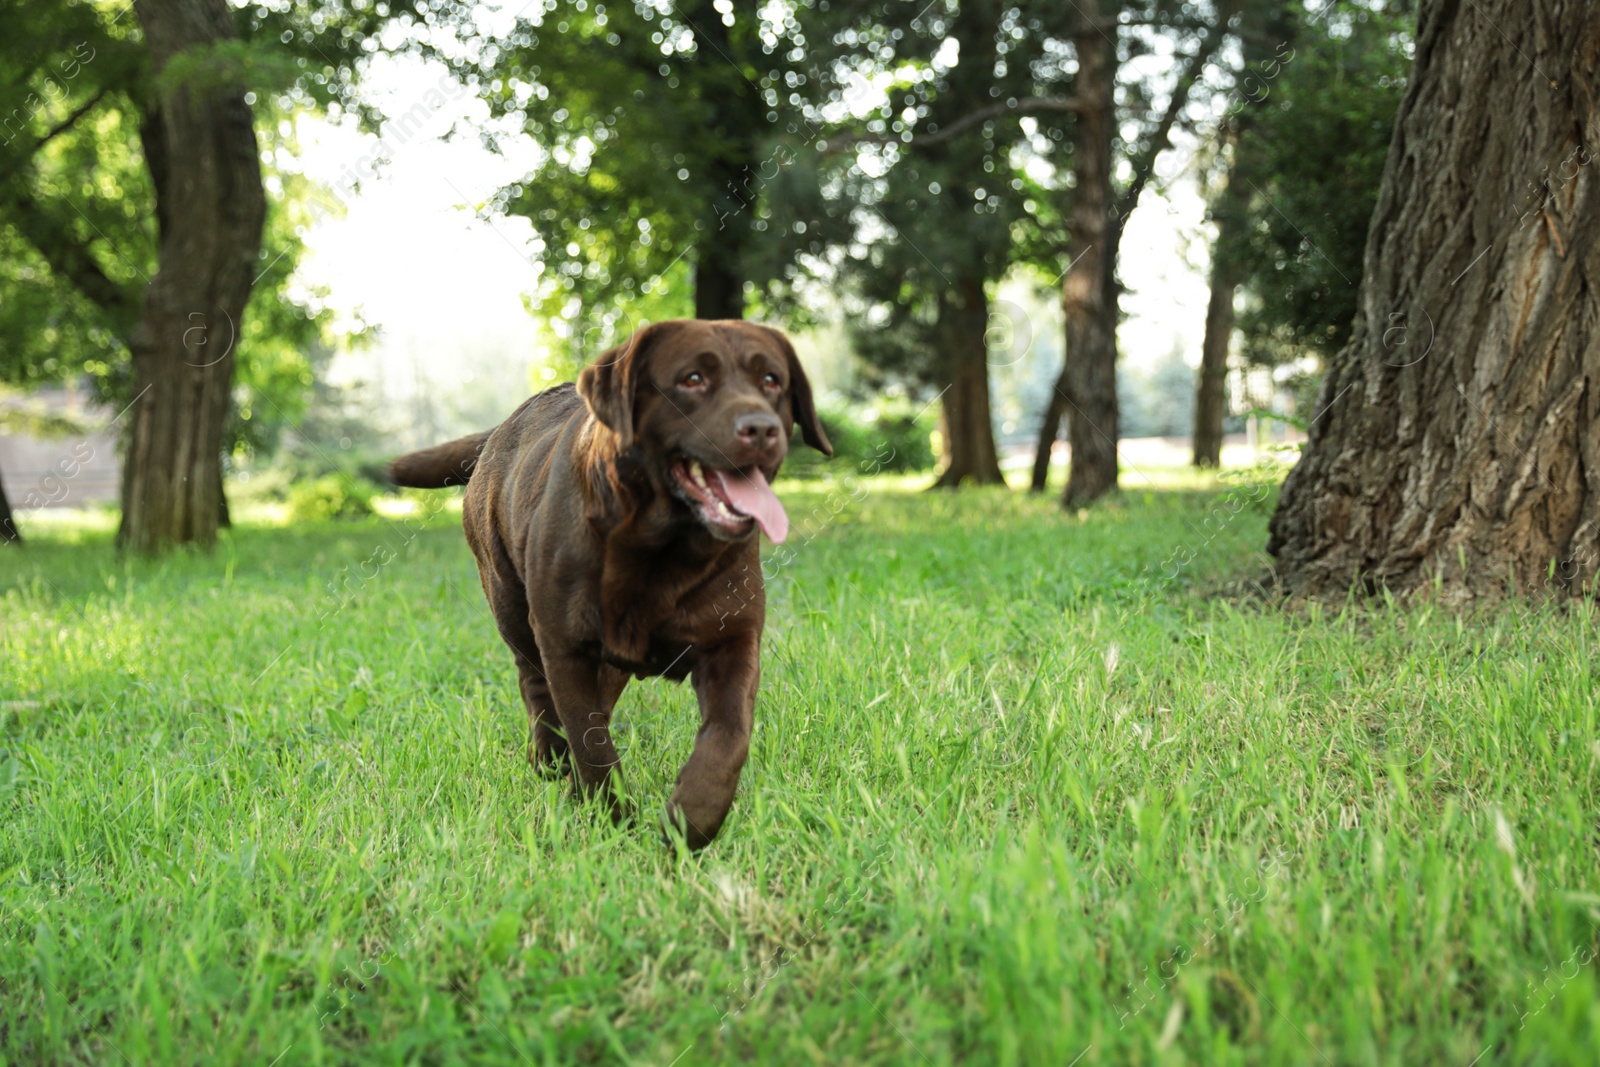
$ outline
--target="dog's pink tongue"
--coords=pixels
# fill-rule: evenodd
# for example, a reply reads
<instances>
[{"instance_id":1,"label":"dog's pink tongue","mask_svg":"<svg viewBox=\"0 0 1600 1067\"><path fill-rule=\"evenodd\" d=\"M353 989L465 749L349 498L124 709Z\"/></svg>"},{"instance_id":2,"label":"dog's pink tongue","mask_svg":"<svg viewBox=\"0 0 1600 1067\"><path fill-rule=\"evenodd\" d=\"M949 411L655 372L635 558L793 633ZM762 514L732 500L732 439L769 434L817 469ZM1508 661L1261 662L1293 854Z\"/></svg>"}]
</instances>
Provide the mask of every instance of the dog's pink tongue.
<instances>
[{"instance_id":1,"label":"dog's pink tongue","mask_svg":"<svg viewBox=\"0 0 1600 1067\"><path fill-rule=\"evenodd\" d=\"M724 495L737 511L754 519L771 542L778 545L786 539L789 524L786 512L759 468L752 467L746 472L729 472L713 469Z\"/></svg>"}]
</instances>

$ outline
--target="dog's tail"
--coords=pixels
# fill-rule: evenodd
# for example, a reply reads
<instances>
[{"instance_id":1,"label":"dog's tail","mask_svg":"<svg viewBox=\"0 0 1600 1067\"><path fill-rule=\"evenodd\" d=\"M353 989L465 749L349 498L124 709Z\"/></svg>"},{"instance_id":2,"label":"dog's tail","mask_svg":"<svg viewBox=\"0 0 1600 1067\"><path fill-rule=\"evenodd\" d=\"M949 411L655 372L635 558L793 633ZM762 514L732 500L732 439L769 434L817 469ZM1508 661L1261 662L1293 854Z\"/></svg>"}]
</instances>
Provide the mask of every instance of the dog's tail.
<instances>
[{"instance_id":1,"label":"dog's tail","mask_svg":"<svg viewBox=\"0 0 1600 1067\"><path fill-rule=\"evenodd\" d=\"M388 469L391 478L396 485L417 488L440 488L467 484L476 465L479 456L492 431L484 431L443 444L404 455L391 462Z\"/></svg>"}]
</instances>

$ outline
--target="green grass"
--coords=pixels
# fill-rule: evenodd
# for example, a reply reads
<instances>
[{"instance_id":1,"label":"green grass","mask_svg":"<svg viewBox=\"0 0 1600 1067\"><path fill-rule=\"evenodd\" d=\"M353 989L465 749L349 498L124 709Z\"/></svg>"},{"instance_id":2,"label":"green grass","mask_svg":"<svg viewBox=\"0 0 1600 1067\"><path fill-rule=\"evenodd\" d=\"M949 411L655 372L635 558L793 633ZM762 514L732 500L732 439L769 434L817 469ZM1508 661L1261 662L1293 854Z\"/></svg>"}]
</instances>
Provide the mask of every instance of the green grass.
<instances>
[{"instance_id":1,"label":"green grass","mask_svg":"<svg viewBox=\"0 0 1600 1067\"><path fill-rule=\"evenodd\" d=\"M1219 486L1140 491L1078 516L1022 494L923 495L885 481L864 498L784 486L798 531L773 584L756 736L735 812L712 849L693 859L665 850L652 826L617 829L524 763L526 720L454 514L437 515L416 533L394 517L300 529L242 525L212 555L133 564L113 555L106 524L36 526L32 545L0 559L0 1058L9 1063L1263 1064L1593 1063L1600 1059L1600 1006L1592 957L1600 948L1596 615L1583 610L1501 609L1464 617L1424 606L1293 610L1218 593L1259 572L1269 497L1228 516ZM627 786L655 813L689 748L696 718L688 688L644 681L618 707Z\"/></svg>"}]
</instances>

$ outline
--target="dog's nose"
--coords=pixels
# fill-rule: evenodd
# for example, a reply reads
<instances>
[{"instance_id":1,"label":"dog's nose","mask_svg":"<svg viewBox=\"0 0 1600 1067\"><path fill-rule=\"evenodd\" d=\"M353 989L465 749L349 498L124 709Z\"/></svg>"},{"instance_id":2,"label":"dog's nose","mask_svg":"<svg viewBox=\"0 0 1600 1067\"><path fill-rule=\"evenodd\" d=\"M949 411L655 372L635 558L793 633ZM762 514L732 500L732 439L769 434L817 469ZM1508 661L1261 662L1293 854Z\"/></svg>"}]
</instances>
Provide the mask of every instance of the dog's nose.
<instances>
[{"instance_id":1,"label":"dog's nose","mask_svg":"<svg viewBox=\"0 0 1600 1067\"><path fill-rule=\"evenodd\" d=\"M781 423L775 415L765 412L756 412L738 416L734 422L734 431L741 445L762 449L771 448L778 441L781 431Z\"/></svg>"}]
</instances>

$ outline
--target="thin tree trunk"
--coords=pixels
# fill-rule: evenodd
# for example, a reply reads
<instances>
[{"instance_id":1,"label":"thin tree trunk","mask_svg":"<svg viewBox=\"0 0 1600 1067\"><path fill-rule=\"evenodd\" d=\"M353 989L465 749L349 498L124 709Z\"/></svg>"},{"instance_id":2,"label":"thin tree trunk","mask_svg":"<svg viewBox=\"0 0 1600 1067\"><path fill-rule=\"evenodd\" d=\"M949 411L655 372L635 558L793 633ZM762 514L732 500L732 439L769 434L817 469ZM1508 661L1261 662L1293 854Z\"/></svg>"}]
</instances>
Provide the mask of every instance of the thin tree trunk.
<instances>
[{"instance_id":1,"label":"thin tree trunk","mask_svg":"<svg viewBox=\"0 0 1600 1067\"><path fill-rule=\"evenodd\" d=\"M1240 36L1243 65L1235 83L1235 97L1242 105L1224 125L1223 135L1232 152L1224 185L1212 210L1219 231L1212 250L1210 292L1197 382L1193 439L1193 464L1198 467L1216 468L1221 466L1227 362L1235 325L1234 297L1243 274L1241 258L1248 231L1249 188L1251 181L1253 106L1263 105L1270 94L1270 79L1294 34L1294 23L1284 5L1234 4L1242 15Z\"/></svg>"},{"instance_id":2,"label":"thin tree trunk","mask_svg":"<svg viewBox=\"0 0 1600 1067\"><path fill-rule=\"evenodd\" d=\"M1083 24L1074 36L1078 64L1077 95L1083 103L1073 148L1074 192L1068 223L1071 262L1063 283L1062 303L1065 314L1065 368L1062 378L1071 457L1063 504L1073 508L1095 500L1117 487L1119 416L1116 391L1115 291L1111 280L1115 262L1110 211L1113 202L1112 155L1115 121L1113 92L1117 60L1115 45L1098 26L1098 0L1086 0L1080 6Z\"/></svg>"},{"instance_id":3,"label":"thin tree trunk","mask_svg":"<svg viewBox=\"0 0 1600 1067\"><path fill-rule=\"evenodd\" d=\"M694 273L694 316L698 319L739 319L743 317L744 305L743 279L738 262L738 251L714 240L702 244Z\"/></svg>"},{"instance_id":4,"label":"thin tree trunk","mask_svg":"<svg viewBox=\"0 0 1600 1067\"><path fill-rule=\"evenodd\" d=\"M987 295L982 277L970 276L958 279L953 287L957 298L941 300L939 332L950 371L942 402L941 424L945 451L944 464L934 488L952 488L972 484L1004 484L992 428L986 335L988 318Z\"/></svg>"},{"instance_id":5,"label":"thin tree trunk","mask_svg":"<svg viewBox=\"0 0 1600 1067\"><path fill-rule=\"evenodd\" d=\"M1036 492L1046 485L1050 457L1063 414L1068 419L1071 450L1068 483L1062 499L1068 507L1090 502L1116 488L1118 472L1116 448L1120 418L1116 391L1117 331L1120 290L1115 275L1122 233L1152 175L1158 158L1170 145L1171 130L1222 39L1237 4L1219 3L1216 26L1205 30L1195 52L1181 70L1163 115L1139 151L1129 155L1131 179L1119 202L1112 196L1112 140L1116 124L1114 95L1118 58L1116 42L1105 34L1098 0L1073 4L1080 18L1073 36L1078 62L1076 97L1080 103L1074 149L1075 194L1068 218L1070 261L1063 288L1067 346L1065 364L1042 421L1031 485Z\"/></svg>"},{"instance_id":6,"label":"thin tree trunk","mask_svg":"<svg viewBox=\"0 0 1600 1067\"><path fill-rule=\"evenodd\" d=\"M131 553L154 554L176 544L214 544L219 518L220 453L234 366L233 351L256 268L265 208L253 121L241 87L199 81L163 89L141 132L156 192L160 236L158 270L145 293L141 318L131 335L135 398L123 475L120 544ZM158 76L174 56L236 38L232 12L224 0L137 0L135 7Z\"/></svg>"},{"instance_id":7,"label":"thin tree trunk","mask_svg":"<svg viewBox=\"0 0 1600 1067\"><path fill-rule=\"evenodd\" d=\"M1053 389L1043 415L1030 482L1030 492L1043 492L1047 486L1049 469L1055 443L1059 436L1061 424L1066 406L1065 397L1066 381L1064 368Z\"/></svg>"},{"instance_id":8,"label":"thin tree trunk","mask_svg":"<svg viewBox=\"0 0 1600 1067\"><path fill-rule=\"evenodd\" d=\"M3 481L0 481L0 543L22 544L22 538L15 524L14 516L4 490Z\"/></svg>"},{"instance_id":9,"label":"thin tree trunk","mask_svg":"<svg viewBox=\"0 0 1600 1067\"><path fill-rule=\"evenodd\" d=\"M217 469L216 490L218 501L218 522L219 528L231 528L231 518L225 488L222 466L220 462Z\"/></svg>"},{"instance_id":10,"label":"thin tree trunk","mask_svg":"<svg viewBox=\"0 0 1600 1067\"><path fill-rule=\"evenodd\" d=\"M1196 390L1192 463L1195 467L1220 468L1224 433L1227 363L1235 316L1233 303L1237 285L1237 274L1229 278L1226 264L1214 261Z\"/></svg>"},{"instance_id":11,"label":"thin tree trunk","mask_svg":"<svg viewBox=\"0 0 1600 1067\"><path fill-rule=\"evenodd\" d=\"M1590 5L1518 0L1432 1L1422 4L1414 70L1399 113L1367 244L1360 303L1350 343L1331 361L1303 457L1285 483L1268 544L1285 585L1296 594L1339 593L1350 587L1437 590L1448 598L1593 588L1600 548L1600 289L1600 177L1590 162L1600 134L1600 25Z\"/></svg>"},{"instance_id":12,"label":"thin tree trunk","mask_svg":"<svg viewBox=\"0 0 1600 1067\"><path fill-rule=\"evenodd\" d=\"M1241 137L1236 123L1228 135L1233 154L1225 184L1213 212L1218 231L1212 250L1210 289L1197 381L1193 438L1193 465L1214 468L1221 465L1227 363L1235 322L1234 297L1241 275L1237 249L1244 236L1248 198L1245 192L1247 181L1241 153Z\"/></svg>"}]
</instances>

